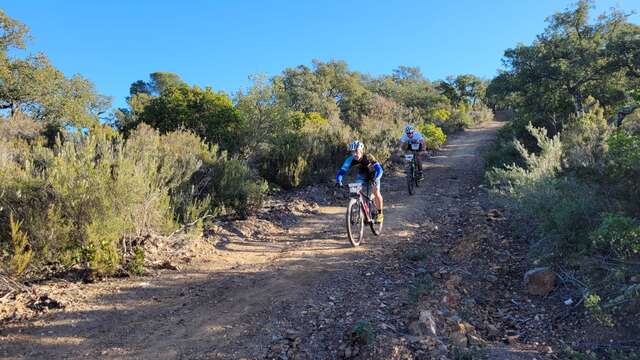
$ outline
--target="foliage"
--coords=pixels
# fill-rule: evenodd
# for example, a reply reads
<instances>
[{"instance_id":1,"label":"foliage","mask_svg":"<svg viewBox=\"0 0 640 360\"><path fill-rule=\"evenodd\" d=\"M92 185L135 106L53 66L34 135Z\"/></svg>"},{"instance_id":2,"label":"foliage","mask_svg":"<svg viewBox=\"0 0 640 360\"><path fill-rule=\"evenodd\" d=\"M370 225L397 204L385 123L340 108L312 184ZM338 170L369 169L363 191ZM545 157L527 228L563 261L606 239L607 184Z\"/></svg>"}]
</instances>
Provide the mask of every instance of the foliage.
<instances>
[{"instance_id":1,"label":"foliage","mask_svg":"<svg viewBox=\"0 0 640 360\"><path fill-rule=\"evenodd\" d=\"M623 215L610 213L604 215L599 227L591 233L591 239L595 247L611 253L621 258L627 258L640 252L640 224L633 219Z\"/></svg>"},{"instance_id":2,"label":"foliage","mask_svg":"<svg viewBox=\"0 0 640 360\"><path fill-rule=\"evenodd\" d=\"M611 129L606 120L603 109L596 103L592 103L589 109L575 120L570 123L562 134L563 148L564 167L575 172L583 176L593 176L600 177L604 175L605 171L605 159L607 155L608 148L607 140L611 132Z\"/></svg>"},{"instance_id":3,"label":"foliage","mask_svg":"<svg viewBox=\"0 0 640 360\"><path fill-rule=\"evenodd\" d=\"M600 305L601 301L601 297L596 294L590 294L585 297L584 304L585 308L589 310L595 319L604 325L609 326L613 326L613 322L610 315L603 311Z\"/></svg>"},{"instance_id":4,"label":"foliage","mask_svg":"<svg viewBox=\"0 0 640 360\"><path fill-rule=\"evenodd\" d=\"M140 275L144 273L144 261L145 257L144 254L144 250L140 247L135 247L132 257L127 264L127 269L128 273L135 275Z\"/></svg>"},{"instance_id":5,"label":"foliage","mask_svg":"<svg viewBox=\"0 0 640 360\"><path fill-rule=\"evenodd\" d=\"M246 164L237 159L229 159L222 157L215 163L210 165L213 172L212 182L209 193L213 195L213 204L221 209L222 213L234 213L243 218L256 213L262 204L267 187L265 182L254 178Z\"/></svg>"},{"instance_id":6,"label":"foliage","mask_svg":"<svg viewBox=\"0 0 640 360\"><path fill-rule=\"evenodd\" d=\"M59 138L53 150L43 146L44 142L37 139L28 140L19 137L1 140L0 145L9 142L10 147L0 146L2 152L9 148L10 153L0 154L0 166L0 220L7 220L9 210L21 222L24 233L28 234L37 262L60 261L69 266L79 266L106 274L113 273L121 264L123 255L119 246L121 238L154 233L166 233L175 228L174 219L191 220L190 216L200 217L201 213L195 213L193 204L200 211L220 214L235 213L243 216L259 205L265 185L254 180L245 164L237 160L229 160L192 133L180 131L163 134L145 125L134 130L126 142L109 127L93 127L86 133L69 134L66 139ZM204 167L213 168L215 176L209 185L210 202L205 202L194 194L188 199L180 190L192 185L193 175ZM0 229L0 243L10 241L10 229L4 225Z\"/></svg>"},{"instance_id":7,"label":"foliage","mask_svg":"<svg viewBox=\"0 0 640 360\"><path fill-rule=\"evenodd\" d=\"M325 165L338 163L343 151L346 142L340 134L326 127L308 128L303 131L288 131L274 136L269 145L264 147L258 154L258 167L261 175L266 179L286 188L291 188L320 182L327 178L335 169Z\"/></svg>"},{"instance_id":8,"label":"foliage","mask_svg":"<svg viewBox=\"0 0 640 360\"><path fill-rule=\"evenodd\" d=\"M612 133L607 142L608 148L608 154L606 167L607 179L615 188L620 199L626 203L630 211L640 216L640 189L637 185L637 181L640 177L640 134L631 134L622 129L620 129Z\"/></svg>"},{"instance_id":9,"label":"foliage","mask_svg":"<svg viewBox=\"0 0 640 360\"><path fill-rule=\"evenodd\" d=\"M637 49L640 27L627 21L627 16L616 9L590 22L590 2L580 1L573 8L553 15L546 30L531 45L521 45L504 53L506 69L491 82L487 90L487 101L495 108L510 108L516 116L499 134L498 142L487 153L487 178L499 194L506 195L507 203L517 208L517 227L529 238L532 261L560 262L564 266L573 266L585 276L590 288L586 290L585 305L596 319L606 325L613 325L614 311L635 303L640 296L640 286L629 284L629 270L622 266L640 250L640 228L638 224L640 196L636 180L640 177L640 139L637 132L637 114L632 111L638 104L637 89L640 82L640 74L637 70ZM600 258L613 260L602 272L599 267L586 266ZM597 288L600 294L594 294L591 288Z\"/></svg>"},{"instance_id":10,"label":"foliage","mask_svg":"<svg viewBox=\"0 0 640 360\"><path fill-rule=\"evenodd\" d=\"M630 101L630 90L637 88L639 75L637 71L637 53L636 48L640 27L627 21L627 15L615 10L598 17L593 23L589 22L590 2L582 0L573 8L555 14L548 19L549 25L531 45L521 45L505 51L504 62L507 69L492 81L489 87L490 98L496 103L517 108L520 115L537 126L543 126L553 135L560 131L582 111L586 99L591 96L602 105L605 115L612 115L616 109Z\"/></svg>"},{"instance_id":11,"label":"foliage","mask_svg":"<svg viewBox=\"0 0 640 360\"><path fill-rule=\"evenodd\" d=\"M13 217L13 214L10 214L9 223L10 221L12 253L9 263L8 273L13 276L19 276L23 274L28 266L32 256L32 250L29 243L27 234L21 230L21 222L16 222Z\"/></svg>"},{"instance_id":12,"label":"foliage","mask_svg":"<svg viewBox=\"0 0 640 360\"><path fill-rule=\"evenodd\" d=\"M456 106L456 107L463 103L475 105L477 103L484 101L487 87L486 83L477 77L471 74L463 74L456 77L451 76L444 80L437 83L436 87L440 90L442 94L448 98L452 105Z\"/></svg>"},{"instance_id":13,"label":"foliage","mask_svg":"<svg viewBox=\"0 0 640 360\"><path fill-rule=\"evenodd\" d=\"M138 120L150 125L163 133L181 129L188 129L208 142L217 145L226 150L237 149L236 138L237 130L240 125L237 111L233 106L230 98L222 92L215 92L210 88L189 87L183 84L182 86L168 87L157 97L151 98L139 115Z\"/></svg>"},{"instance_id":14,"label":"foliage","mask_svg":"<svg viewBox=\"0 0 640 360\"><path fill-rule=\"evenodd\" d=\"M26 26L8 16L0 9L0 109L8 109L12 115L22 112L37 120L48 123L76 126L88 126L96 122L100 112L108 107L109 100L97 94L92 83L78 75L67 77L59 70L55 68L43 54L31 55L24 57L11 56L11 49L25 49L25 39L28 35L28 30Z\"/></svg>"},{"instance_id":15,"label":"foliage","mask_svg":"<svg viewBox=\"0 0 640 360\"><path fill-rule=\"evenodd\" d=\"M418 130L422 133L425 139L426 148L430 150L437 150L443 145L446 140L446 136L442 129L438 127L432 123L422 124L418 126Z\"/></svg>"},{"instance_id":16,"label":"foliage","mask_svg":"<svg viewBox=\"0 0 640 360\"><path fill-rule=\"evenodd\" d=\"M495 168L489 171L487 175L489 181L492 186L512 194L516 194L522 189L530 185L535 185L536 182L554 177L561 168L562 145L558 135L548 139L546 129L542 128L535 128L530 123L527 128L531 134L537 141L538 146L541 150L539 154L530 153L519 141L514 140L514 146L524 161L525 166L521 167L514 164L508 165L504 168Z\"/></svg>"}]
</instances>

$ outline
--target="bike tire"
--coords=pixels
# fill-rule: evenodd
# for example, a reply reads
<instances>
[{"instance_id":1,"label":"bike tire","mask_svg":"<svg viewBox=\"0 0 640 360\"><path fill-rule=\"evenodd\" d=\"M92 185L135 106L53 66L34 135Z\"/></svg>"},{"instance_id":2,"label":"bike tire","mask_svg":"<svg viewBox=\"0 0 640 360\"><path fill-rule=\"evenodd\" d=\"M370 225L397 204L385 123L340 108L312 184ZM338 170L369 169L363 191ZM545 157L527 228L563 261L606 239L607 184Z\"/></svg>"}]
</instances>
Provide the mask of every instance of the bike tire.
<instances>
[{"instance_id":1,"label":"bike tire","mask_svg":"<svg viewBox=\"0 0 640 360\"><path fill-rule=\"evenodd\" d=\"M359 246L363 238L364 232L364 214L361 205L357 199L350 199L347 209L346 216L346 223L348 239L354 247Z\"/></svg>"},{"instance_id":2,"label":"bike tire","mask_svg":"<svg viewBox=\"0 0 640 360\"><path fill-rule=\"evenodd\" d=\"M415 162L414 167L413 177L415 185L416 188L420 186L420 178L417 173L418 173L417 168L418 170L417 163L416 164ZM417 154L416 155L417 157Z\"/></svg>"},{"instance_id":3,"label":"bike tire","mask_svg":"<svg viewBox=\"0 0 640 360\"><path fill-rule=\"evenodd\" d=\"M415 183L413 173L413 169L409 169L408 173L407 174L407 184L409 196L414 194L414 187Z\"/></svg>"},{"instance_id":4,"label":"bike tire","mask_svg":"<svg viewBox=\"0 0 640 360\"><path fill-rule=\"evenodd\" d=\"M381 234L383 226L383 222L377 223L376 223L372 221L372 222L369 223L372 233L376 236L378 236ZM375 208L375 206L372 201L370 204L370 208L376 209Z\"/></svg>"}]
</instances>

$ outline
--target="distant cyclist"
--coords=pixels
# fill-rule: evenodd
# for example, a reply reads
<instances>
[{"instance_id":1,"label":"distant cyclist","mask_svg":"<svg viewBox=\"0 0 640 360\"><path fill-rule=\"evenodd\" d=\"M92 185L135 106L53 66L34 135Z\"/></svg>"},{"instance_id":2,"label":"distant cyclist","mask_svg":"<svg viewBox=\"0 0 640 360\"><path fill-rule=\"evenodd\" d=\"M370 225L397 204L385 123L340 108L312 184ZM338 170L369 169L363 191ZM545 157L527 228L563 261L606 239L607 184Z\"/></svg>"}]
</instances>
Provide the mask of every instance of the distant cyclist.
<instances>
[{"instance_id":1,"label":"distant cyclist","mask_svg":"<svg viewBox=\"0 0 640 360\"><path fill-rule=\"evenodd\" d=\"M383 198L380 191L381 179L383 173L383 169L380 163L372 155L364 153L364 144L357 140L348 145L348 149L351 153L345 160L336 177L336 185L341 186L343 177L352 167L357 167L358 171L357 182L364 184L366 182L372 184L372 193L374 197L375 204L378 212L374 220L379 223L383 221Z\"/></svg>"},{"instance_id":2,"label":"distant cyclist","mask_svg":"<svg viewBox=\"0 0 640 360\"><path fill-rule=\"evenodd\" d=\"M418 149L412 151L416 151L415 157L417 164L418 175L422 180L423 176L422 165L420 153L426 150L424 138L412 125L409 124L405 126L405 130L403 135L400 140L400 149L404 151L410 150L412 144L417 144L419 145Z\"/></svg>"}]
</instances>

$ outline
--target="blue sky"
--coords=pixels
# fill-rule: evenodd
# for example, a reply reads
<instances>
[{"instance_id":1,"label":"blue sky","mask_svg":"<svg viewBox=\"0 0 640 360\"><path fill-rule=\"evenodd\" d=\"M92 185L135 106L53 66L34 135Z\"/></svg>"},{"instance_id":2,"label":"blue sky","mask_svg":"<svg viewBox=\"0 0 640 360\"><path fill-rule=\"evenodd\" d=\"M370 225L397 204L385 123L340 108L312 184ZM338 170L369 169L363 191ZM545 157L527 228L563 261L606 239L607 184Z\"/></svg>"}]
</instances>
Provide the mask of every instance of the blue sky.
<instances>
[{"instance_id":1,"label":"blue sky","mask_svg":"<svg viewBox=\"0 0 640 360\"><path fill-rule=\"evenodd\" d=\"M248 75L259 73L275 75L287 67L310 63L312 59L329 60L346 60L352 69L375 75L389 73L399 65L418 66L429 79L436 80L453 74L470 73L487 78L493 77L500 66L504 50L519 43L529 43L544 29L546 17L569 6L573 1L530 0L458 1L277 1L273 0L239 1L53 1L3 0L1 7L8 15L29 25L33 39L28 48L33 52L44 52L56 66L68 75L80 74L94 82L99 92L113 97L114 106L123 106L131 83L155 71L177 72L188 83L233 92L249 85ZM595 15L616 5L626 11L640 10L640 0L595 0ZM636 14L630 19L639 24L640 17Z\"/></svg>"}]
</instances>

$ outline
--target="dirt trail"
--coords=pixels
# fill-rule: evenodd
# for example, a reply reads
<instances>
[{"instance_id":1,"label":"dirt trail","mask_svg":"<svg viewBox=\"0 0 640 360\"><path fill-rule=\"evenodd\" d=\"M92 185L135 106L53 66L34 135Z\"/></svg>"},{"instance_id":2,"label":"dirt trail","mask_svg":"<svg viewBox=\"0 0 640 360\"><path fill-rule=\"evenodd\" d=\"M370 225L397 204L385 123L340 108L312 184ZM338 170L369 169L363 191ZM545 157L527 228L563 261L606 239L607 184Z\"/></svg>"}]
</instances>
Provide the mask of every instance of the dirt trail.
<instances>
[{"instance_id":1,"label":"dirt trail","mask_svg":"<svg viewBox=\"0 0 640 360\"><path fill-rule=\"evenodd\" d=\"M401 342L406 331L407 285L415 279L415 265L408 264L403 254L407 248L433 240L449 238L462 231L457 224L471 221L467 214L474 211L481 212L485 198L479 186L482 176L481 148L493 139L499 123L492 122L451 137L441 153L426 163L425 180L414 196L407 196L404 174L387 172L382 180L385 199L385 228L382 236L376 238L367 229L363 246L355 249L349 245L343 225L344 207L320 207L316 215L306 217L292 228L269 234L269 242L239 236L212 243L200 250L209 259L177 272L163 272L160 276L110 280L86 285L67 283L57 284L58 290L76 293L81 300L66 309L23 323L12 323L0 330L0 358L94 358L221 359L262 358L288 352L302 359L327 359L341 356L338 349L344 333L360 320L375 324L378 342L367 356L376 358L394 358L392 343ZM503 358L532 358L533 354L511 355L499 346L494 353Z\"/></svg>"}]
</instances>

